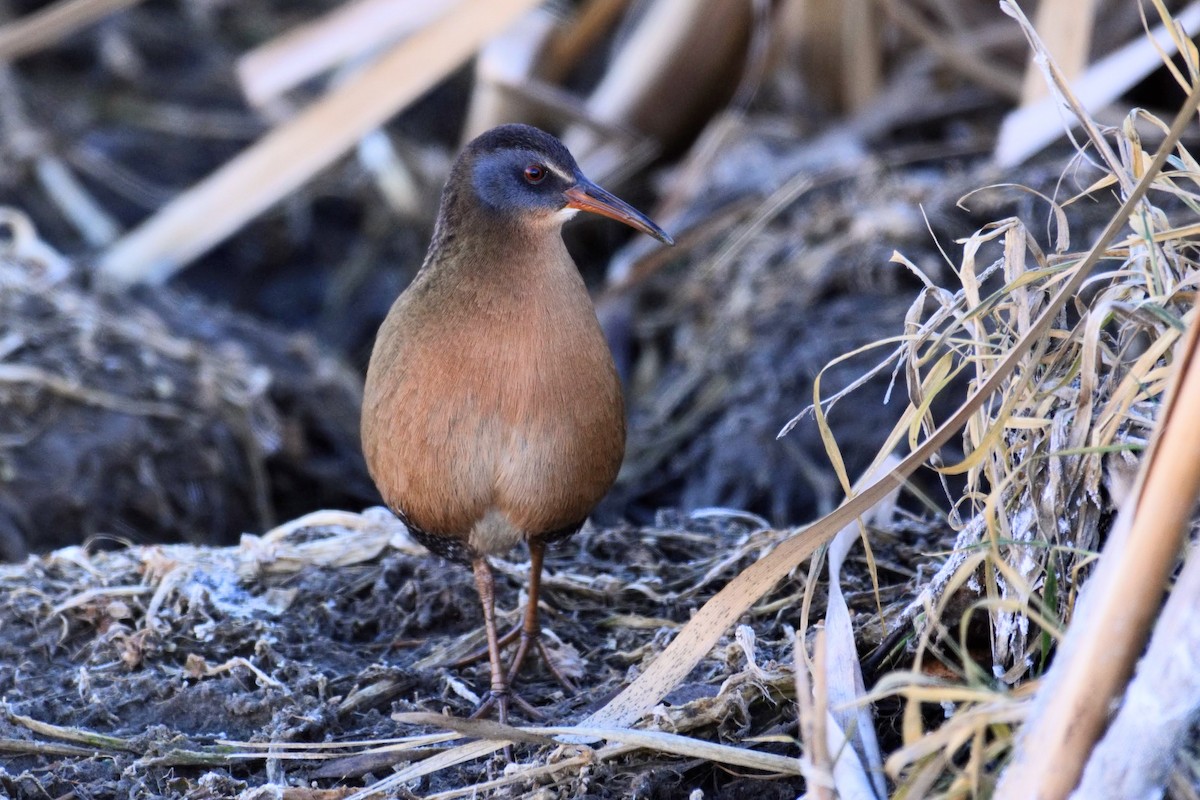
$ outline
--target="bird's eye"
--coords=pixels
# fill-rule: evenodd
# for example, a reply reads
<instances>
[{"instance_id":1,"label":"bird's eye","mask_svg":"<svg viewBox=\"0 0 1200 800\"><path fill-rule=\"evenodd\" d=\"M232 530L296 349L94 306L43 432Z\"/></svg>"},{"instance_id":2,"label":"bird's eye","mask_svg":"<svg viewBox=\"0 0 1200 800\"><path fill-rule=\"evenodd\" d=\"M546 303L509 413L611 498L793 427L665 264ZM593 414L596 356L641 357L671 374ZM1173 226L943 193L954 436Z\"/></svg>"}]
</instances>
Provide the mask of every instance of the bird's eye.
<instances>
[{"instance_id":1,"label":"bird's eye","mask_svg":"<svg viewBox=\"0 0 1200 800\"><path fill-rule=\"evenodd\" d=\"M527 182L535 185L541 183L546 176L547 170L542 166L538 164L531 164L524 169L524 177Z\"/></svg>"}]
</instances>

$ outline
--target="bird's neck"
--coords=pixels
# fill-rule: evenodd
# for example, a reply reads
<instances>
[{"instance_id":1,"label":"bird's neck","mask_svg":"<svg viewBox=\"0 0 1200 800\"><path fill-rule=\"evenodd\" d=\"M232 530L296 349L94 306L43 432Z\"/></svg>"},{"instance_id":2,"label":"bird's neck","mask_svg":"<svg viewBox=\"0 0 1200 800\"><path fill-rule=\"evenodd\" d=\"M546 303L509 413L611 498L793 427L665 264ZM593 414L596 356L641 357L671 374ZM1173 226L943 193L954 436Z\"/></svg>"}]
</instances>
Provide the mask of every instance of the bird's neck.
<instances>
[{"instance_id":1,"label":"bird's neck","mask_svg":"<svg viewBox=\"0 0 1200 800\"><path fill-rule=\"evenodd\" d=\"M552 289L556 285L574 287L581 279L561 237L561 224L537 225L499 214L476 204L463 203L443 210L421 271L425 280L434 283L448 282L465 289L480 289L501 294Z\"/></svg>"}]
</instances>

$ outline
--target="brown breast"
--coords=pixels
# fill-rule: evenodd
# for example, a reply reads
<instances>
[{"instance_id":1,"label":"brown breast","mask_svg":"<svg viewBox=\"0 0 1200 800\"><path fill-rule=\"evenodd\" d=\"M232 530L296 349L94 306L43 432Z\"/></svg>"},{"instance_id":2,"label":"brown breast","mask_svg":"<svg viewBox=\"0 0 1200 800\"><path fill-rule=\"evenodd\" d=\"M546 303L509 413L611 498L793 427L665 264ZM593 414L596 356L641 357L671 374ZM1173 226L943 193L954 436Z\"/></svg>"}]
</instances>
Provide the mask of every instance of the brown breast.
<instances>
[{"instance_id":1,"label":"brown breast","mask_svg":"<svg viewBox=\"0 0 1200 800\"><path fill-rule=\"evenodd\" d=\"M470 542L475 551L498 552L512 546L511 536L537 537L582 522L614 482L624 452L625 432L623 399L613 361L585 287L556 233L554 246L543 246L536 259L520 263L457 263L454 269L425 269L395 303L379 333L367 375L362 422L363 445L369 469L387 503L429 534Z\"/></svg>"}]
</instances>

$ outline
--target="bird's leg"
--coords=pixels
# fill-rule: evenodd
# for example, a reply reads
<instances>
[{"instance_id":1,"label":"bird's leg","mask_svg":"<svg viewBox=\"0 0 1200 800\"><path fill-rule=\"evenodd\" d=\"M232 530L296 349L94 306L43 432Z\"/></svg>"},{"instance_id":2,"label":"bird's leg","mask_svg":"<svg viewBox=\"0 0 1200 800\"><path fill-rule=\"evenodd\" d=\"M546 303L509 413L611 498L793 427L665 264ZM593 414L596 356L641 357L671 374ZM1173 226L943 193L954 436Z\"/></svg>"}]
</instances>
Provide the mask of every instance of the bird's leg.
<instances>
[{"instance_id":1,"label":"bird's leg","mask_svg":"<svg viewBox=\"0 0 1200 800\"><path fill-rule=\"evenodd\" d=\"M520 641L509 666L508 679L509 686L513 683L531 646L536 645L547 667L558 682L569 692L577 692L576 687L560 670L549 653L541 636L538 604L545 548L545 542L539 539L533 539L529 542L530 558L530 575L528 591L528 603L520 633Z\"/></svg>"},{"instance_id":2,"label":"bird's leg","mask_svg":"<svg viewBox=\"0 0 1200 800\"><path fill-rule=\"evenodd\" d=\"M459 669L481 661L490 657L489 645L484 646L460 658L445 664L446 669ZM519 623L504 634L498 637L498 648L503 649L513 642L521 633L522 625Z\"/></svg>"},{"instance_id":3,"label":"bird's leg","mask_svg":"<svg viewBox=\"0 0 1200 800\"><path fill-rule=\"evenodd\" d=\"M493 572L485 557L479 556L473 560L474 577L484 616L491 676L490 696L471 717L476 718L483 715L494 703L498 708L498 719L503 724L507 724L509 689L501 664L500 646L496 628L494 601L495 590Z\"/></svg>"},{"instance_id":4,"label":"bird's leg","mask_svg":"<svg viewBox=\"0 0 1200 800\"><path fill-rule=\"evenodd\" d=\"M491 672L491 688L488 695L471 716L479 719L494 706L498 708L498 718L501 723L507 723L509 700L516 702L532 719L543 719L541 713L511 689L517 675L531 647L536 646L549 670L568 692L577 692L576 688L557 666L542 640L538 615L538 602L545 547L545 542L535 540L530 542L531 568L527 606L522 625L501 637L497 634L494 604L494 574L485 557L478 557L472 561L476 585L484 614L488 658ZM518 634L520 638L517 649L509 665L507 677L501 665L500 648ZM450 666L459 666L479 658L468 657L455 662Z\"/></svg>"}]
</instances>

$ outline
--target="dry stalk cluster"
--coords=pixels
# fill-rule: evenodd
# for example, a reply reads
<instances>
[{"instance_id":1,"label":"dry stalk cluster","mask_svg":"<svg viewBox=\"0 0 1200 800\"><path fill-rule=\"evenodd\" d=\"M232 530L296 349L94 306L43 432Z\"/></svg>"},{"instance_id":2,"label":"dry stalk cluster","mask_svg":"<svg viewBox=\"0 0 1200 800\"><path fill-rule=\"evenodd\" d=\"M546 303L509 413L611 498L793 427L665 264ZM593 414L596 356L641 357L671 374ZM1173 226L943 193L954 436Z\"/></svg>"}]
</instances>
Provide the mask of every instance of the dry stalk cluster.
<instances>
[{"instance_id":1,"label":"dry stalk cluster","mask_svg":"<svg viewBox=\"0 0 1200 800\"><path fill-rule=\"evenodd\" d=\"M1184 67L1173 73L1191 97L1154 160L1139 130L1167 132L1168 124L1136 110L1118 127L1102 128L1087 114L1024 19L1035 51L1046 57L1054 90L1085 131L1074 160L1054 194L1044 195L1047 243L1018 218L997 220L961 240L952 290L930 279L911 313L898 360L907 373L911 403L905 424L910 447L939 426L929 405L959 375L969 378L974 393L962 435L964 456L955 463L939 460L939 473L967 479L951 514L960 530L951 555L898 619L899 630L913 630L914 667L885 677L871 694L906 697L902 747L889 755L886 768L904 796L1066 797L1086 768L1092 778L1071 797L1135 797L1171 781L1174 759L1149 750L1184 746L1177 727L1150 746L1114 727L1116 740L1090 754L1110 715L1109 697L1118 700L1152 627L1196 494L1188 468L1163 456L1195 400L1187 394L1194 355L1197 193L1200 165L1176 138L1196 113L1196 50L1185 46ZM1182 673L1169 682L1150 665L1143 678L1161 703L1194 706L1192 680ZM1123 201L1099 236L1080 237L1071 224L1084 203L1112 208L1113 198ZM947 718L931 727L921 710L939 704ZM1157 508L1147 500L1160 487L1173 502ZM997 767L1011 747L1016 757L997 783ZM897 255L917 275L921 269Z\"/></svg>"}]
</instances>

